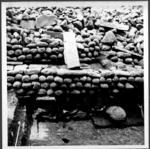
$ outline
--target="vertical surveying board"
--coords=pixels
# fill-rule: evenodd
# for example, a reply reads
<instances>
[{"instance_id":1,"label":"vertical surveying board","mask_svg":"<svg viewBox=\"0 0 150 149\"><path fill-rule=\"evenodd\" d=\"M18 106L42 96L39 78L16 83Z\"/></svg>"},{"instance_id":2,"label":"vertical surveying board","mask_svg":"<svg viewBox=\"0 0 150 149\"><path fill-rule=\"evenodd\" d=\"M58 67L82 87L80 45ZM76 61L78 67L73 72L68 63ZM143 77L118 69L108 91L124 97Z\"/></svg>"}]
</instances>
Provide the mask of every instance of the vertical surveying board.
<instances>
[{"instance_id":1,"label":"vertical surveying board","mask_svg":"<svg viewBox=\"0 0 150 149\"><path fill-rule=\"evenodd\" d=\"M75 34L72 32L65 32L63 33L64 41L64 56L65 62L68 68L72 68L79 67L80 65L79 57L77 48L76 43Z\"/></svg>"}]
</instances>

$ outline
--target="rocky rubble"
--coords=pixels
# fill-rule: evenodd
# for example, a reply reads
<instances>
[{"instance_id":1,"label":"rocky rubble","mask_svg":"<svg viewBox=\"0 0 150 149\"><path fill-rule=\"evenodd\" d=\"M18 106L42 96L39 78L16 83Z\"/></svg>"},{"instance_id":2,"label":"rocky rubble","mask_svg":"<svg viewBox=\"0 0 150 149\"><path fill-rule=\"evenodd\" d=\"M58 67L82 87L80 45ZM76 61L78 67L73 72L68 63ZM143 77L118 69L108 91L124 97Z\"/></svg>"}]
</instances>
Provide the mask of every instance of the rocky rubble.
<instances>
[{"instance_id":1,"label":"rocky rubble","mask_svg":"<svg viewBox=\"0 0 150 149\"><path fill-rule=\"evenodd\" d=\"M142 6L127 8L122 6L120 9L108 10L103 10L100 12L98 12L92 8L88 7L78 8L80 7L70 7L60 8L55 7L25 8L7 8L7 45L8 53L7 51L8 61L20 61L33 63L36 62L56 62L56 60L63 64L63 37L61 40L56 37L52 37L46 32L57 32L60 34L66 31L72 30L76 35L76 39L79 56L81 62L92 62L96 59L102 54L106 54L106 58L114 63L119 62L132 66L139 65L143 67L142 63L144 46L143 41L143 11ZM118 51L114 46L118 49L125 49L122 51ZM135 53L135 55L130 53L130 52Z\"/></svg>"}]
</instances>

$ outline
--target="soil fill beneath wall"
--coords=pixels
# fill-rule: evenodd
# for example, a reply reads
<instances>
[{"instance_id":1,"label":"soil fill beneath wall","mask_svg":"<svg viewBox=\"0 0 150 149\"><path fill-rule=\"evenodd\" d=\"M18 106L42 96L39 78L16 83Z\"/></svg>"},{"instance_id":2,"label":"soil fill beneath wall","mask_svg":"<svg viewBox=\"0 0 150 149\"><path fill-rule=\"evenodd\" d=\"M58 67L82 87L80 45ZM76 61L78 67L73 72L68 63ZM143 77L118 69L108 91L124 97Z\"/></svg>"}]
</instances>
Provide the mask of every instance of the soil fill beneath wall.
<instances>
[{"instance_id":1,"label":"soil fill beneath wall","mask_svg":"<svg viewBox=\"0 0 150 149\"><path fill-rule=\"evenodd\" d=\"M35 120L31 129L31 134L29 140L29 145L32 146L41 146L62 145L140 145L144 144L144 130L143 126L134 126L121 129L117 128L96 129L95 129L90 121L86 120L87 121L72 121L65 123L61 122L57 123L45 122L40 122L38 128Z\"/></svg>"},{"instance_id":2,"label":"soil fill beneath wall","mask_svg":"<svg viewBox=\"0 0 150 149\"><path fill-rule=\"evenodd\" d=\"M130 114L124 123L119 126L116 126L114 122L111 121L102 114L100 113L94 114L88 117L86 116L85 112L81 111L80 110L71 120L67 121L57 121L46 118L46 114L40 117L40 119L34 119L33 124L31 128L31 133L29 137L29 144L27 145L34 146L41 146L62 145L138 145L138 144L142 145L144 142L144 132L143 121L140 116L141 115Z\"/></svg>"},{"instance_id":3,"label":"soil fill beneath wall","mask_svg":"<svg viewBox=\"0 0 150 149\"><path fill-rule=\"evenodd\" d=\"M144 131L143 120L139 117L132 116L128 118L122 127L118 128L110 121L101 115L94 115L88 119L81 111L76 118L67 122L61 121L53 121L47 118L41 118L40 120L33 118L33 122L30 118L26 113L24 108L17 105L12 123L11 122L9 131L14 133L14 138L12 138L12 142L9 143L10 147L15 145L18 127L18 120L23 124L20 129L17 146L40 146L63 145L140 145L144 144Z\"/></svg>"},{"instance_id":4,"label":"soil fill beneath wall","mask_svg":"<svg viewBox=\"0 0 150 149\"><path fill-rule=\"evenodd\" d=\"M9 145L14 146L16 142L18 128L19 128L18 122L20 121L21 123L17 144L17 146L40 146L63 145L144 145L144 131L143 120L140 114L135 115L137 112L127 113L129 114L125 123L118 129L110 120L105 117L100 113L94 114L87 117L86 112L80 111L73 115L70 120L66 121L61 120L57 120L55 116L51 116L46 113L41 114L35 118L36 112L32 115L27 111L26 107L19 105L17 101L13 103L9 102L14 100L15 95L12 93L8 100L9 105L8 107L9 115L8 114L9 120ZM12 112L10 115L10 111ZM13 100L12 99L13 96Z\"/></svg>"}]
</instances>

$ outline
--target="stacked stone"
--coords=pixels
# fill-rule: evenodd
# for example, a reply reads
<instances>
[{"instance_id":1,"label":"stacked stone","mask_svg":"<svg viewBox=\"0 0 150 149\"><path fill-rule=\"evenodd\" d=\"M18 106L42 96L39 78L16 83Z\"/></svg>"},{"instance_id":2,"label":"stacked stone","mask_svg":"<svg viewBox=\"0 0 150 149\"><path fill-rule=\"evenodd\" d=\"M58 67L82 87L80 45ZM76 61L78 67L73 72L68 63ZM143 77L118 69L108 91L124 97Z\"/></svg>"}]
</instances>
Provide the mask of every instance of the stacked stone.
<instances>
[{"instance_id":1,"label":"stacked stone","mask_svg":"<svg viewBox=\"0 0 150 149\"><path fill-rule=\"evenodd\" d=\"M64 56L63 54L64 50L64 46L63 39L59 38L52 37L47 33L44 31L39 32L41 31L22 30L22 33L19 29L15 31L15 30L16 29L11 27L7 29L8 33L7 34L8 38L7 39L7 55L8 61L21 61L25 63L27 62L34 63L49 62L47 63L58 62L64 64ZM100 40L98 36L99 35L93 35L93 33L90 34L88 31L82 31L82 35L76 35L76 43L79 55L80 61L83 62L87 62L91 61L93 62L99 55L100 57ZM62 35L60 32L60 36ZM23 33L22 34L22 35L19 34Z\"/></svg>"},{"instance_id":2,"label":"stacked stone","mask_svg":"<svg viewBox=\"0 0 150 149\"><path fill-rule=\"evenodd\" d=\"M43 65L26 65L13 67L9 67L8 74L8 89L14 89L18 97L22 98L36 96L36 97L55 96L59 96L82 95L86 96L91 95L106 95L110 99L115 99L119 97L119 95L123 96L129 92L137 92L142 98L143 86L143 49L144 51L143 42L143 10L139 7L132 8L126 11L119 10L113 11L110 15L109 11L102 11L102 14L95 11L89 7L83 8L75 8L71 7L61 8L54 7L48 8L49 7L31 8L16 8L8 8L7 15L7 55L8 61L20 61L24 63L31 63L40 64L45 63L50 64L64 64L64 49L63 32L72 30L75 34L77 50L79 54L80 62L90 62L92 63L98 60L103 66L112 63L121 69L126 71L113 70L109 71L103 69L98 72L90 69L84 70L67 70L64 66L54 67ZM127 69L127 65L136 68L131 71ZM45 18L50 21L45 22ZM44 17L39 17L40 15L44 15Z\"/></svg>"},{"instance_id":3,"label":"stacked stone","mask_svg":"<svg viewBox=\"0 0 150 149\"><path fill-rule=\"evenodd\" d=\"M7 77L7 84L8 90L12 89L14 90L19 101L25 101L42 99L47 100L55 99L50 97L55 97L60 100L65 97L66 101L73 99L72 97L90 98L96 102L98 97L102 102L107 104L107 106L128 104L130 101L136 105L142 102L144 97L143 60L144 47L143 40L143 12L142 7L138 7L124 8L112 11L108 10L104 10L98 12L89 7L67 7L63 8L53 7L50 8L46 7L28 8L14 7L7 8L7 61L20 61L31 65L27 65L8 66ZM98 62L103 65L99 68L94 69L68 70L64 64L64 49L63 32L67 32L72 30L75 34L77 48L80 60L80 62L91 63ZM114 106L107 109L106 112L111 118L118 121L125 120L126 114L124 110L118 106ZM50 64L54 64L53 66L47 65L43 65L43 63ZM30 63L40 64L42 65L32 65ZM109 66L107 68L103 66Z\"/></svg>"},{"instance_id":4,"label":"stacked stone","mask_svg":"<svg viewBox=\"0 0 150 149\"><path fill-rule=\"evenodd\" d=\"M21 57L22 53L22 51L23 47L22 42L21 30L17 28L12 28L7 26L7 35L6 33L7 37L7 61L17 61L18 59L18 62Z\"/></svg>"},{"instance_id":5,"label":"stacked stone","mask_svg":"<svg viewBox=\"0 0 150 149\"><path fill-rule=\"evenodd\" d=\"M102 42L102 44L101 53L105 54L107 59L108 59L115 63L117 62L121 62L125 64L134 66L136 65L143 66L143 51L144 47L143 42L143 35L139 35L141 34L139 32L138 35L133 35L136 37L129 37L126 35L127 38L126 38L123 36L116 34L112 31L107 31L109 32L103 33L105 34L101 42Z\"/></svg>"},{"instance_id":6,"label":"stacked stone","mask_svg":"<svg viewBox=\"0 0 150 149\"><path fill-rule=\"evenodd\" d=\"M36 95L36 97L55 96L55 97L62 96L77 95L81 96L82 95L87 96L97 94L95 95L99 95L105 93L109 97L114 98L118 96L116 95L122 94L122 95L126 93L126 91L135 92L139 89L143 88L143 70L136 71L138 72L133 71L129 72L121 71L115 71L101 70L101 73L90 69L86 70L69 70L65 68L49 67L46 65L42 65L37 67L36 65L19 65L21 66L9 67L8 72L8 85L7 83L8 89L13 88L18 97L24 98L29 97ZM142 95L142 90L138 91L137 94Z\"/></svg>"},{"instance_id":7,"label":"stacked stone","mask_svg":"<svg viewBox=\"0 0 150 149\"><path fill-rule=\"evenodd\" d=\"M68 7L64 8L54 7L49 8L47 7L43 7L39 8L8 8L7 14L8 30L7 34L8 40L8 60L20 61L33 63L35 62L39 63L44 62L51 62L60 61L60 63L63 63L63 38L60 45L58 43L53 45L53 41L58 40L54 38L54 39L47 34L47 31L60 33L71 30L75 33L78 51L81 62L93 62L102 54L106 55L107 59L114 63L119 62L132 66L139 65L143 67L143 51L144 47L143 40L143 11L141 7L135 7L127 9L124 8L112 11L105 10L101 13L96 11L89 7L80 8L76 7ZM20 39L18 38L23 38L18 41L22 42L23 49L22 51L20 47L17 51L10 46L18 44L15 38ZM25 28L20 32L16 32L12 23L13 19L18 21L14 24L18 27ZM40 15L44 15L44 18L35 21ZM49 22L45 21L45 17L51 17ZM27 23L32 21L31 25L26 25ZM122 49L129 51L127 52L122 52ZM44 27L42 22L46 22ZM132 51L135 55L131 54ZM24 20L24 23L20 22ZM12 45L10 43L12 40ZM52 42L52 45L49 43Z\"/></svg>"}]
</instances>

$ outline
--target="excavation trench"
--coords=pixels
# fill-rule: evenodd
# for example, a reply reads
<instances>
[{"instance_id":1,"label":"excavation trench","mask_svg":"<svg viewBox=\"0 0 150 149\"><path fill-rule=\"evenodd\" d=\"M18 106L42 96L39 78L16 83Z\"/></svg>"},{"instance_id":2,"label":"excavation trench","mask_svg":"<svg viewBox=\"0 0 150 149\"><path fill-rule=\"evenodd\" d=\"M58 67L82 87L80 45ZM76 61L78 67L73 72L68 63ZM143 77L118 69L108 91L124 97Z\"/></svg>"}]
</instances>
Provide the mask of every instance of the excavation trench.
<instances>
[{"instance_id":1,"label":"excavation trench","mask_svg":"<svg viewBox=\"0 0 150 149\"><path fill-rule=\"evenodd\" d=\"M43 101L29 102L25 105L26 104L21 102L17 102L14 112L13 119L9 124L9 143L8 141L9 146L37 146L42 145L46 146L53 145L98 145L102 144L104 145L113 144L117 144L117 140L113 139L116 134L115 132L119 131L117 135L124 135L122 143L131 144L138 142L136 135L141 135L141 138L144 134L143 129L143 120L141 114L140 107L133 105L126 107L127 115L127 119L121 123L117 123L109 119L103 111L104 106L98 108L96 107L89 107L88 104L83 106L83 104L75 103L69 105L65 104L60 106L55 100L48 101L48 100ZM112 138L109 140L106 136L110 133L112 133ZM126 141L127 137L132 138L133 142ZM143 139L141 139L139 143L143 144ZM136 134L134 137L132 133ZM103 137L106 137L105 141Z\"/></svg>"}]
</instances>

